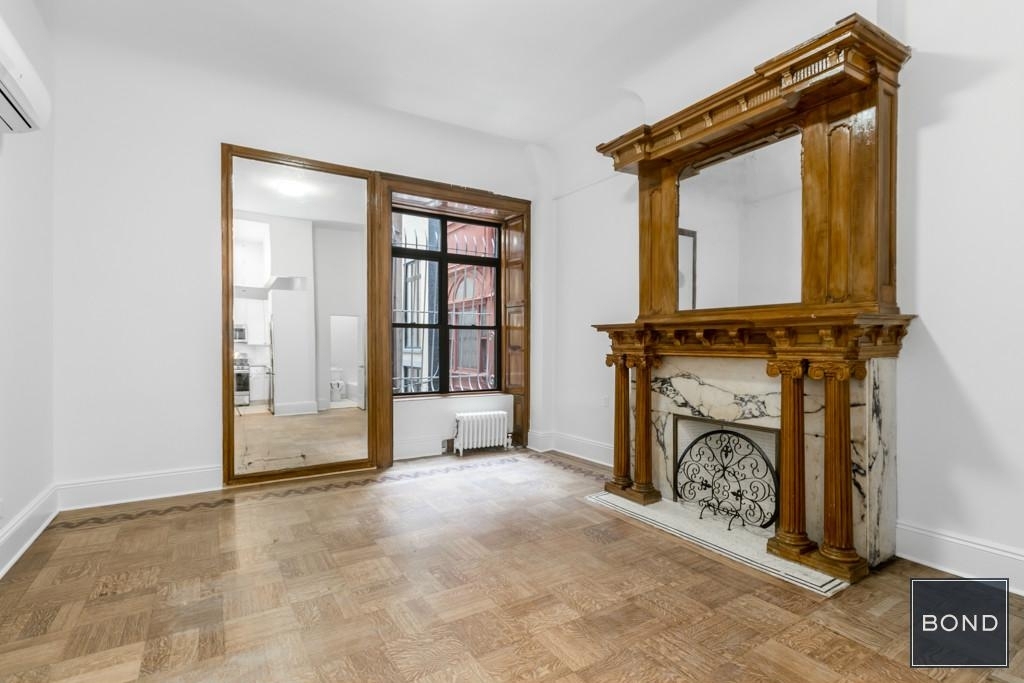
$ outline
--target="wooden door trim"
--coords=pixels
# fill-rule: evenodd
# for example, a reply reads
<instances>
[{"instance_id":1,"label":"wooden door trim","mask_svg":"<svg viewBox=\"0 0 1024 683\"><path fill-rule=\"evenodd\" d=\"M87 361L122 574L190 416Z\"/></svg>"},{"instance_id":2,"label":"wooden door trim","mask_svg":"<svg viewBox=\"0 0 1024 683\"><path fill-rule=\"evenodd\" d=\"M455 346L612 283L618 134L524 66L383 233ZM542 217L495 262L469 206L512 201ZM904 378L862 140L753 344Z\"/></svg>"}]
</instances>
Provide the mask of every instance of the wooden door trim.
<instances>
[{"instance_id":1,"label":"wooden door trim","mask_svg":"<svg viewBox=\"0 0 1024 683\"><path fill-rule=\"evenodd\" d=\"M391 465L392 444L390 391L379 385L380 369L373 364L381 364L380 354L367 353L367 437L368 457L364 459L239 475L234 472L234 398L233 355L233 204L232 183L233 161L235 157L255 160L367 180L367 247L368 269L367 304L367 330L373 330L383 320L387 322L387 295L389 280L380 278L379 268L373 269L373 255L382 251L378 242L383 238L389 246L389 223L378 224L380 213L373 210L380 203L375 194L378 174L368 170L247 147L221 143L222 322L222 481L228 486L352 471ZM377 306L382 291L384 300L384 309ZM384 374L389 371L389 359L385 359ZM373 349L374 345L367 343L368 349Z\"/></svg>"}]
</instances>

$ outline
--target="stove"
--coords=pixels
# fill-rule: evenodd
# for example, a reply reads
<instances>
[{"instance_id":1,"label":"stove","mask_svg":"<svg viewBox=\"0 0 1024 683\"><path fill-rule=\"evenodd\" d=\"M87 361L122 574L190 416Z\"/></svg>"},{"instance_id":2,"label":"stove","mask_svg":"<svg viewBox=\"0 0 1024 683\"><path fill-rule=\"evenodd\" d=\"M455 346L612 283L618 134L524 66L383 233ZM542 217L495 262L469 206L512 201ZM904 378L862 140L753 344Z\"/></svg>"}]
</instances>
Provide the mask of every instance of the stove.
<instances>
[{"instance_id":1,"label":"stove","mask_svg":"<svg viewBox=\"0 0 1024 683\"><path fill-rule=\"evenodd\" d=\"M234 406L246 406L250 405L250 368L248 358L241 357L233 359L234 383Z\"/></svg>"}]
</instances>

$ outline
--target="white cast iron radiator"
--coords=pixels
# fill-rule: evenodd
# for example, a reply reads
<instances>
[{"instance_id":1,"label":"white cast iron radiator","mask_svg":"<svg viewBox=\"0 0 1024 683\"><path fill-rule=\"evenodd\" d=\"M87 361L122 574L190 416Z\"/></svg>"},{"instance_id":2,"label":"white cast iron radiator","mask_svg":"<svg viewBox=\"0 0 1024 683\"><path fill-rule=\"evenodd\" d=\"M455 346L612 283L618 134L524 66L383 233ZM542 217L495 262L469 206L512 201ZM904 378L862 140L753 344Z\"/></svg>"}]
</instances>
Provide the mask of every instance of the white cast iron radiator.
<instances>
[{"instance_id":1,"label":"white cast iron radiator","mask_svg":"<svg viewBox=\"0 0 1024 683\"><path fill-rule=\"evenodd\" d=\"M461 456L466 449L502 446L508 448L511 444L511 440L508 430L508 414L504 411L489 411L487 412L478 412L456 413L456 432L454 442L454 449Z\"/></svg>"}]
</instances>

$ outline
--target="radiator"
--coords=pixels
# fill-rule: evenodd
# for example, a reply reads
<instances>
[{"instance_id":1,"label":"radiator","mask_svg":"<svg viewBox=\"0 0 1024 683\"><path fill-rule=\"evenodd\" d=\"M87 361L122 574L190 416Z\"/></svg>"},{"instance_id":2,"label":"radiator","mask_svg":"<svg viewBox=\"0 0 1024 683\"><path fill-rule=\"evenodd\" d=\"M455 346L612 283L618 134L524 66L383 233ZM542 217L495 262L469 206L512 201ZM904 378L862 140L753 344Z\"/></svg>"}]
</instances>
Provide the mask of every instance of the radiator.
<instances>
[{"instance_id":1,"label":"radiator","mask_svg":"<svg viewBox=\"0 0 1024 683\"><path fill-rule=\"evenodd\" d=\"M508 448L511 444L508 428L508 414L504 411L489 411L487 412L456 413L456 430L454 442L454 449L461 457L465 449L492 447L502 446Z\"/></svg>"}]
</instances>

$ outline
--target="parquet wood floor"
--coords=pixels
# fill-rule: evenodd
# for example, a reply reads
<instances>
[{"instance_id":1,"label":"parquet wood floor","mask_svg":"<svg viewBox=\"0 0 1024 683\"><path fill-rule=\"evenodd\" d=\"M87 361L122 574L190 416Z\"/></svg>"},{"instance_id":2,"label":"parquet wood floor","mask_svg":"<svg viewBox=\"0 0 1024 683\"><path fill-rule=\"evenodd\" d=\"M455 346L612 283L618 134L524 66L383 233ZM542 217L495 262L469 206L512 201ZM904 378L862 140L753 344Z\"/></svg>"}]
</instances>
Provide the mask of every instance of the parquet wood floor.
<instances>
[{"instance_id":1,"label":"parquet wood floor","mask_svg":"<svg viewBox=\"0 0 1024 683\"><path fill-rule=\"evenodd\" d=\"M822 599L581 500L601 486L602 472L562 458L515 452L400 464L390 471L301 481L61 514L0 583L0 681L173 681L318 682L341 681L673 681L694 682L821 681L830 683L1024 681L1024 601L1013 598L1011 669L912 670L908 666L908 577L940 576L939 572L898 560L832 599Z\"/></svg>"},{"instance_id":2,"label":"parquet wood floor","mask_svg":"<svg viewBox=\"0 0 1024 683\"><path fill-rule=\"evenodd\" d=\"M235 454L234 458L236 474L248 474L367 458L367 411L352 407L326 410L315 414L285 416L273 415L265 410L245 412L236 408L235 425Z\"/></svg>"}]
</instances>

